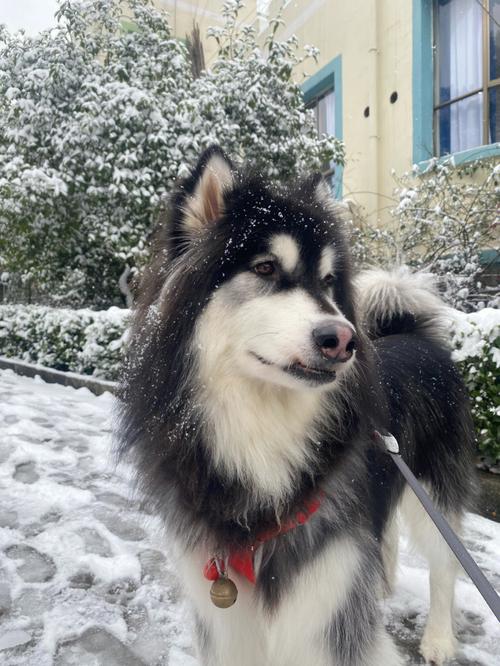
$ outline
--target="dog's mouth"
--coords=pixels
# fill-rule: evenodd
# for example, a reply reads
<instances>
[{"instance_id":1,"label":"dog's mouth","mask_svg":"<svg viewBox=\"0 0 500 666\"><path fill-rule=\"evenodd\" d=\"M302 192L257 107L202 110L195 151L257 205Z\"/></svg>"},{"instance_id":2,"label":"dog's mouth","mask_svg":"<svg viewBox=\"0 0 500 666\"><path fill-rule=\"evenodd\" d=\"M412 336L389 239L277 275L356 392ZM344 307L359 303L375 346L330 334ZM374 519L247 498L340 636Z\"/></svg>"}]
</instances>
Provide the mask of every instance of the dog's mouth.
<instances>
[{"instance_id":1,"label":"dog's mouth","mask_svg":"<svg viewBox=\"0 0 500 666\"><path fill-rule=\"evenodd\" d=\"M332 367L319 368L308 366L298 361L282 369L292 375L298 378L319 384L331 382L336 379L336 370Z\"/></svg>"},{"instance_id":2,"label":"dog's mouth","mask_svg":"<svg viewBox=\"0 0 500 666\"><path fill-rule=\"evenodd\" d=\"M264 365L277 367L284 372L311 384L323 384L331 382L336 379L336 370L331 363L321 368L306 365L300 361L295 362L286 366L280 366L262 357L254 352L249 353Z\"/></svg>"}]
</instances>

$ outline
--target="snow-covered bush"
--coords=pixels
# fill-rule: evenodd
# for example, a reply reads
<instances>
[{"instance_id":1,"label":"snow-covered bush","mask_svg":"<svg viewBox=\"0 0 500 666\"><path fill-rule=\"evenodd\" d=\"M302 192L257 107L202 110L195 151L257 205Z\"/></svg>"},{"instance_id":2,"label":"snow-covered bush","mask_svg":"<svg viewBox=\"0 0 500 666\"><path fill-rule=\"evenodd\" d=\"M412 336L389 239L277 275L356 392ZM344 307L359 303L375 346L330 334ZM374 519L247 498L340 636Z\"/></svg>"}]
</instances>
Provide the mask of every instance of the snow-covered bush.
<instances>
[{"instance_id":1,"label":"snow-covered bush","mask_svg":"<svg viewBox=\"0 0 500 666\"><path fill-rule=\"evenodd\" d=\"M18 358L63 370L68 370L110 379L117 379L124 350L127 323L130 311L113 307L104 311L58 309L40 306L2 305L0 309L0 355ZM500 311L489 307L478 312L467 314L452 309L451 343L454 349L453 358L458 364L469 390L478 439L478 445L488 464L494 464L500 457Z\"/></svg>"},{"instance_id":2,"label":"snow-covered bush","mask_svg":"<svg viewBox=\"0 0 500 666\"><path fill-rule=\"evenodd\" d=\"M384 266L405 264L435 274L438 278L443 295L451 306L469 311L495 304L498 290L481 284L480 275L483 268L480 260L482 251L492 245L499 224L498 206L500 190L500 166L492 161L478 161L455 166L452 158L445 160L432 159L424 173L417 167L397 180L396 198L397 204L392 211L392 221L381 227L361 222L354 223L353 241L358 259L363 263L379 264Z\"/></svg>"},{"instance_id":3,"label":"snow-covered bush","mask_svg":"<svg viewBox=\"0 0 500 666\"><path fill-rule=\"evenodd\" d=\"M112 307L105 311L93 311L88 309L74 310L41 306L0 305L0 354L62 370L88 374L113 380L117 378L122 359L124 338L129 310Z\"/></svg>"},{"instance_id":4,"label":"snow-covered bush","mask_svg":"<svg viewBox=\"0 0 500 666\"><path fill-rule=\"evenodd\" d=\"M486 308L478 312L467 314L456 311L452 330L453 358L457 362L464 377L469 391L480 451L484 456L486 466L494 465L500 458L500 310Z\"/></svg>"},{"instance_id":5,"label":"snow-covered bush","mask_svg":"<svg viewBox=\"0 0 500 666\"><path fill-rule=\"evenodd\" d=\"M221 48L212 68L194 79L187 47L173 36L167 15L145 0L60 0L58 27L31 38L22 34L11 35L0 25L0 272L18 274L51 304L105 306L123 301L117 283L126 266L137 266L146 252L147 237L162 199L207 145L217 142L234 158L248 159L263 173L272 178L285 178L297 170L317 169L331 160L343 163L343 144L332 137L318 137L312 112L304 107L300 88L291 78L293 66L302 59L294 37L282 43L270 38L263 53L258 47L253 29L237 26L241 0L232 0L224 6L225 25L211 32ZM316 54L309 49L304 57Z\"/></svg>"}]
</instances>

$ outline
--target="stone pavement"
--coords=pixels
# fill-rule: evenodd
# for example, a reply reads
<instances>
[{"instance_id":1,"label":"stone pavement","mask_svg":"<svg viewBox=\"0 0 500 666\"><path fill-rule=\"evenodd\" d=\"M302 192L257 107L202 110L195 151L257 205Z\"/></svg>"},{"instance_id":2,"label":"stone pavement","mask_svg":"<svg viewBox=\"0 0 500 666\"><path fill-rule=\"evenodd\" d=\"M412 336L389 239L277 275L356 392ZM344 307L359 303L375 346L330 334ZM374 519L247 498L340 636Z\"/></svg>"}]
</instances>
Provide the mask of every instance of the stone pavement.
<instances>
[{"instance_id":1,"label":"stone pavement","mask_svg":"<svg viewBox=\"0 0 500 666\"><path fill-rule=\"evenodd\" d=\"M40 380L16 376L10 371L0 371L0 664L7 666L198 666L191 645L189 624L162 544L168 539L157 519L138 509L138 503L128 499L130 484L126 467L115 468L110 455L110 417L113 398L108 394L96 397L87 390L45 384ZM425 565L417 556L410 553L402 540L403 549L396 595L385 608L388 626L407 655L407 664L422 664L417 652L428 603ZM457 583L458 610L456 615L461 652L455 664L463 666L494 666L500 664L500 635L493 618L466 578ZM473 515L468 520L466 542L495 584L500 584L500 526Z\"/></svg>"}]
</instances>

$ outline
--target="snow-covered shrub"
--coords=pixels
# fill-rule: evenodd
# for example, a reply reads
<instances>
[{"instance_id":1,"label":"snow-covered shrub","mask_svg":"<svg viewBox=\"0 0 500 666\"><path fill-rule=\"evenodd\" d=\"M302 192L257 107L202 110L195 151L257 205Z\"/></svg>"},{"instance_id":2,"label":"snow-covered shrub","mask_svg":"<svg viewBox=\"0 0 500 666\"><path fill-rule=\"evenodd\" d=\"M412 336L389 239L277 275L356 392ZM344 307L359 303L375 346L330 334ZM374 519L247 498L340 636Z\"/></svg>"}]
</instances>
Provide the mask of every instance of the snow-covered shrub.
<instances>
[{"instance_id":1,"label":"snow-covered shrub","mask_svg":"<svg viewBox=\"0 0 500 666\"><path fill-rule=\"evenodd\" d=\"M263 51L258 48L254 31L237 23L242 0L232 0L224 5L224 26L211 32L221 47L212 68L194 79L186 44L173 36L167 14L153 7L149 0L60 0L58 27L33 37L22 34L11 35L0 25L0 272L17 273L51 304L100 307L123 302L117 283L126 266L136 267L147 251L147 237L162 199L207 145L217 142L233 157L252 161L260 172L272 178L285 178L297 170L318 169L331 160L343 163L343 144L332 137L318 137L312 111L305 108L299 86L291 78L293 66L302 59L295 38L280 43L271 38Z\"/></svg>"},{"instance_id":2,"label":"snow-covered shrub","mask_svg":"<svg viewBox=\"0 0 500 666\"><path fill-rule=\"evenodd\" d=\"M0 354L62 370L88 374L109 379L116 379L122 359L122 349L129 310L112 307L105 311L93 311L88 309L74 310L41 306L0 305Z\"/></svg>"},{"instance_id":3,"label":"snow-covered shrub","mask_svg":"<svg viewBox=\"0 0 500 666\"><path fill-rule=\"evenodd\" d=\"M126 330L130 310L113 307L103 311L59 309L41 306L0 305L0 354L52 367L112 379L117 379L125 348ZM486 308L478 312L467 314L452 309L451 343L454 349L453 356L461 371L470 393L472 409L475 422L479 449L489 465L500 459L500 311L490 308Z\"/></svg>"},{"instance_id":4,"label":"snow-covered shrub","mask_svg":"<svg viewBox=\"0 0 500 666\"><path fill-rule=\"evenodd\" d=\"M500 310L486 308L478 312L467 314L456 311L452 330L453 358L457 362L464 377L469 391L480 451L483 455L487 466L494 465L500 458Z\"/></svg>"},{"instance_id":5,"label":"snow-covered shrub","mask_svg":"<svg viewBox=\"0 0 500 666\"><path fill-rule=\"evenodd\" d=\"M500 190L500 166L493 161L478 161L455 166L452 158L445 160L433 159L423 174L417 167L397 180L396 198L397 204L392 211L392 221L380 227L357 221L353 234L354 247L359 260L363 263L386 265L391 264L405 264L437 275L445 299L451 306L470 311L494 304L499 290L482 285L480 278L482 268L480 258L483 250L491 246L499 223L498 206Z\"/></svg>"}]
</instances>

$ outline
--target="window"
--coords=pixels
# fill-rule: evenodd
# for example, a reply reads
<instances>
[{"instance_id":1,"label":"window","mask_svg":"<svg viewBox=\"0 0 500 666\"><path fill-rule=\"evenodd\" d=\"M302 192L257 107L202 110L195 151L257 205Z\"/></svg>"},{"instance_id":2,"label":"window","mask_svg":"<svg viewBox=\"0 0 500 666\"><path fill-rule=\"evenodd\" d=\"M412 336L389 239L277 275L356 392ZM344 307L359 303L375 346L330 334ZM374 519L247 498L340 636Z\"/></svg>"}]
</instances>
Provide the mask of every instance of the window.
<instances>
[{"instance_id":1,"label":"window","mask_svg":"<svg viewBox=\"0 0 500 666\"><path fill-rule=\"evenodd\" d=\"M319 134L335 135L335 92L332 87L311 100L309 100L308 107L314 109L316 118L317 129ZM323 173L326 179L329 181L332 191L336 192L338 183L335 169L335 165L332 161L330 164L325 164Z\"/></svg>"},{"instance_id":2,"label":"window","mask_svg":"<svg viewBox=\"0 0 500 666\"><path fill-rule=\"evenodd\" d=\"M438 156L462 151L500 141L500 31L500 0L434 0L434 76L435 80L434 103L434 151Z\"/></svg>"},{"instance_id":3,"label":"window","mask_svg":"<svg viewBox=\"0 0 500 666\"><path fill-rule=\"evenodd\" d=\"M342 97L342 56L338 55L305 81L301 86L306 107L314 109L319 133L333 135L339 139L343 138ZM331 186L335 197L340 199L342 195L342 181L343 171L342 166L338 165L332 163L324 165L324 174Z\"/></svg>"}]
</instances>

